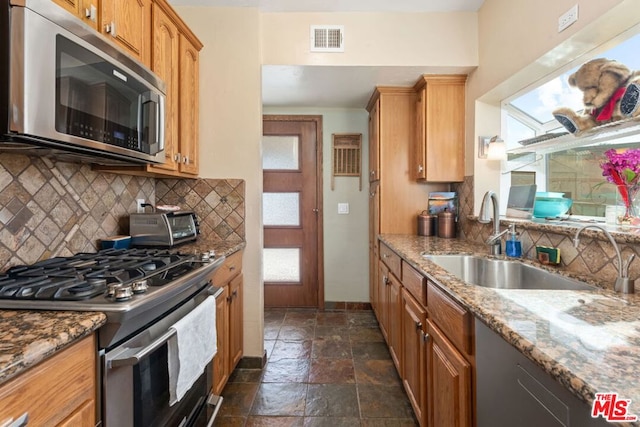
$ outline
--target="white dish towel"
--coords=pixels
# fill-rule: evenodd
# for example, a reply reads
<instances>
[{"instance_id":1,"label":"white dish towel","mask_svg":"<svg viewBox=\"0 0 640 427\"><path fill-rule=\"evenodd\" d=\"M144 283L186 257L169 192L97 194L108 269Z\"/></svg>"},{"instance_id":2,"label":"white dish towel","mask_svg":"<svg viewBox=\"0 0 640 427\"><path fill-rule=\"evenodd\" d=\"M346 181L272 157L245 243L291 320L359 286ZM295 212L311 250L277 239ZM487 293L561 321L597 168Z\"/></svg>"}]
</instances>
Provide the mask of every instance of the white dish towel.
<instances>
[{"instance_id":1,"label":"white dish towel","mask_svg":"<svg viewBox=\"0 0 640 427\"><path fill-rule=\"evenodd\" d=\"M180 401L185 394L199 377L215 355L217 350L216 321L216 302L214 296L209 296L206 300L172 326L176 333L168 342L168 368L170 391L170 406Z\"/></svg>"}]
</instances>

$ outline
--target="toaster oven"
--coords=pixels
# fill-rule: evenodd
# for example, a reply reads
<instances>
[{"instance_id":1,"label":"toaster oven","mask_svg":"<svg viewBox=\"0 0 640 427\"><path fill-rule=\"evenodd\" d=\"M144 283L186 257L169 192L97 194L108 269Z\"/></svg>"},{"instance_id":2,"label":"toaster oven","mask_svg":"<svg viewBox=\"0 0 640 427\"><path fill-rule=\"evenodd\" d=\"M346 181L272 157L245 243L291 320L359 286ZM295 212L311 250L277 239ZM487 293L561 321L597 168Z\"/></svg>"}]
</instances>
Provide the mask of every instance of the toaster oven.
<instances>
[{"instance_id":1,"label":"toaster oven","mask_svg":"<svg viewBox=\"0 0 640 427\"><path fill-rule=\"evenodd\" d=\"M134 213L130 215L129 233L132 239L131 244L135 247L172 247L184 243L196 240L199 233L199 226L196 214L191 211L176 211L174 212L166 212Z\"/></svg>"}]
</instances>

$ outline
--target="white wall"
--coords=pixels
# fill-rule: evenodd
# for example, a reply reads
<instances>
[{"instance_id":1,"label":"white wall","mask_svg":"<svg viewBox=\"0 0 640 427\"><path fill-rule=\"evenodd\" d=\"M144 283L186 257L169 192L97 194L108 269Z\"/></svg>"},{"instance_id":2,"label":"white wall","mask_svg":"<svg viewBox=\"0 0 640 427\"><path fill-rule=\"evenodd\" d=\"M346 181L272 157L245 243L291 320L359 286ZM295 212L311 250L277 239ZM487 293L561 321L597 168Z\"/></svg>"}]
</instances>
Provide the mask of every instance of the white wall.
<instances>
[{"instance_id":1,"label":"white wall","mask_svg":"<svg viewBox=\"0 0 640 427\"><path fill-rule=\"evenodd\" d=\"M369 302L368 268L368 177L366 173L368 169L368 112L363 109L324 109L302 108L293 109L264 107L263 114L290 114L323 115L323 175L324 267L325 301ZM333 133L362 133L363 148L362 157L362 190L359 190L359 180L351 177L336 177L333 192L331 188L331 154ZM337 203L349 203L349 214L345 215L337 213Z\"/></svg>"},{"instance_id":2,"label":"white wall","mask_svg":"<svg viewBox=\"0 0 640 427\"><path fill-rule=\"evenodd\" d=\"M263 243L261 206L262 182L261 141L262 135L260 21L258 9L252 8L179 7L175 9L203 43L204 47L200 54L200 176L207 178L240 178L246 181L246 213L245 217L246 247L243 260L244 288L244 351L246 356L262 356L264 351L263 344L263 323L262 249Z\"/></svg>"},{"instance_id":3,"label":"white wall","mask_svg":"<svg viewBox=\"0 0 640 427\"><path fill-rule=\"evenodd\" d=\"M459 67L476 66L478 61L477 26L476 14L468 12L454 13L266 13L262 14L263 30L263 63L283 65L397 65L402 66L425 65L432 67ZM345 52L340 54L332 53L309 53L309 37L310 25L330 25L344 25Z\"/></svg>"},{"instance_id":4,"label":"white wall","mask_svg":"<svg viewBox=\"0 0 640 427\"><path fill-rule=\"evenodd\" d=\"M479 13L479 43L480 65L469 77L467 85L467 138L466 175L474 174L475 213L477 212L483 195L486 191L499 189L500 170L494 162L477 158L477 137L504 133L504 126L500 120L500 102L506 98L523 93L546 80L586 61L585 55L594 56L612 46L618 37L623 37L625 32L638 32L640 23L639 4L638 0L605 0L596 2L589 0L560 0L537 2L522 0L486 0ZM557 18L577 3L579 10L579 20L561 33L557 32Z\"/></svg>"}]
</instances>

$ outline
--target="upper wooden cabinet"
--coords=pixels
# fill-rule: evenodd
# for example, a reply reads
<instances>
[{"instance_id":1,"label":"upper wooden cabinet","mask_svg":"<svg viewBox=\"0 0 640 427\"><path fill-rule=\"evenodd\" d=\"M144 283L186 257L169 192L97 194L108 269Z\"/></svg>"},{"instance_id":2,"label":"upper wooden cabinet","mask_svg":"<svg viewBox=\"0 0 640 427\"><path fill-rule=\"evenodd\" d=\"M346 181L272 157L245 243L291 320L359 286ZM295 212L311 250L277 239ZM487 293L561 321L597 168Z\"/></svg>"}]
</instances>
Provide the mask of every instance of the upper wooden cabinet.
<instances>
[{"instance_id":1,"label":"upper wooden cabinet","mask_svg":"<svg viewBox=\"0 0 640 427\"><path fill-rule=\"evenodd\" d=\"M431 182L460 182L464 180L465 110L465 75L423 75L414 86L416 93L416 140L412 173L416 180Z\"/></svg>"},{"instance_id":2,"label":"upper wooden cabinet","mask_svg":"<svg viewBox=\"0 0 640 427\"><path fill-rule=\"evenodd\" d=\"M111 37L113 41L134 57L141 61L146 65L150 65L151 51L150 27L151 23L151 0L101 0L101 4L100 31L105 35Z\"/></svg>"},{"instance_id":3,"label":"upper wooden cabinet","mask_svg":"<svg viewBox=\"0 0 640 427\"><path fill-rule=\"evenodd\" d=\"M99 12L100 14L99 0L53 0L53 2L59 5L79 18L88 25L97 30L99 23Z\"/></svg>"},{"instance_id":4,"label":"upper wooden cabinet","mask_svg":"<svg viewBox=\"0 0 640 427\"><path fill-rule=\"evenodd\" d=\"M166 88L165 115L165 129L164 133L165 145L165 164L151 167L152 170L160 170L177 171L179 159L178 145L179 101L179 70L178 66L180 55L179 49L180 43L180 37L177 26L169 17L162 5L154 2L153 9L153 47L152 70L165 82Z\"/></svg>"},{"instance_id":5,"label":"upper wooden cabinet","mask_svg":"<svg viewBox=\"0 0 640 427\"><path fill-rule=\"evenodd\" d=\"M158 165L105 167L96 165L96 169L118 173L162 177L166 176L194 178L199 172L198 156L199 150L199 53L203 45L165 0L154 0L150 6L148 29L145 34L143 48L150 53L147 63L153 71L165 82L166 88L164 137L165 137L165 163ZM143 5L142 0L119 0L127 3L132 13L140 11L133 5Z\"/></svg>"}]
</instances>

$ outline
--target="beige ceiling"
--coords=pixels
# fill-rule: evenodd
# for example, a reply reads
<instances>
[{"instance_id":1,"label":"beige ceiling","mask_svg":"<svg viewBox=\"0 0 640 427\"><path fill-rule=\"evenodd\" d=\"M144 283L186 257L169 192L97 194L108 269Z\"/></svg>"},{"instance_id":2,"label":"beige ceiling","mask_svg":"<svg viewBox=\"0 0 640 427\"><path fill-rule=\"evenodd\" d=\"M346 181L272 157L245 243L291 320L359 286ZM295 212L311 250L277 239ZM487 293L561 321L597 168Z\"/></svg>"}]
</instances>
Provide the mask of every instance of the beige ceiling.
<instances>
[{"instance_id":1,"label":"beige ceiling","mask_svg":"<svg viewBox=\"0 0 640 427\"><path fill-rule=\"evenodd\" d=\"M417 76L427 73L447 72L464 73L471 71L464 69L430 69L423 67L385 66L308 66L286 65L264 65L262 69L262 98L264 107L311 107L334 108L364 108L375 86L380 85L395 85L410 86L417 80ZM263 12L430 12L455 11L477 11L485 0L169 0L171 4L178 6L245 7L257 7Z\"/></svg>"}]
</instances>

